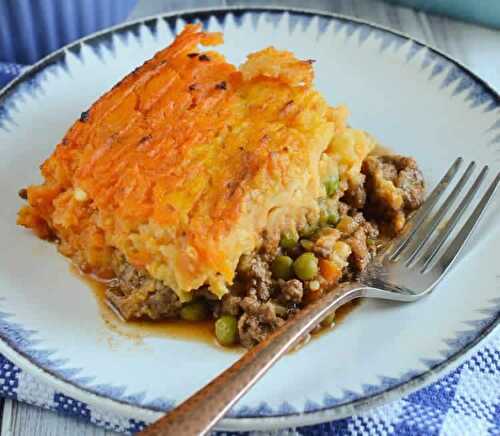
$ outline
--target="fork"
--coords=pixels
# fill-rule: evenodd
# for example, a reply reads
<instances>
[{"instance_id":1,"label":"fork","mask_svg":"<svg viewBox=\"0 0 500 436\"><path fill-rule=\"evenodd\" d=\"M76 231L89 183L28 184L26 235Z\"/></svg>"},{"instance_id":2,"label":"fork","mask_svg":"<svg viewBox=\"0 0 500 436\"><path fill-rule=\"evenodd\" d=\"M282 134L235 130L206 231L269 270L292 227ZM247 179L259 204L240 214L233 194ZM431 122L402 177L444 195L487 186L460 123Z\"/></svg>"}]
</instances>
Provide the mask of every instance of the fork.
<instances>
[{"instance_id":1,"label":"fork","mask_svg":"<svg viewBox=\"0 0 500 436\"><path fill-rule=\"evenodd\" d=\"M400 235L389 243L369 265L356 281L343 283L316 301L307 306L265 340L248 351L237 362L184 402L140 433L144 436L202 435L207 433L242 396L280 357L299 343L321 320L344 304L356 298L364 297L405 302L414 302L429 293L445 275L474 230L499 185L500 173L498 173L458 233L452 239L451 234L477 193L489 169L485 165L447 221L445 218L473 173L476 163L470 163L449 195L445 198L437 211L432 213L445 191L456 177L463 162L463 158L457 158L421 207L410 219ZM442 247L450 239L447 248Z\"/></svg>"}]
</instances>

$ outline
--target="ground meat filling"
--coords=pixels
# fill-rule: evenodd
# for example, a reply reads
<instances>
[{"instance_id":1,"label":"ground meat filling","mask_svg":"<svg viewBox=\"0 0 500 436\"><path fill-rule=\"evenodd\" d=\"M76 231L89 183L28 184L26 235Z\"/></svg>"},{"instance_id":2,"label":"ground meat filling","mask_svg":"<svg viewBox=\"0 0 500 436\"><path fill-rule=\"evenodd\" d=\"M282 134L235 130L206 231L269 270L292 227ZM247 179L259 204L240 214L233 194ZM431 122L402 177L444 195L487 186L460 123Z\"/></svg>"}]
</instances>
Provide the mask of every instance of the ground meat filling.
<instances>
[{"instance_id":1,"label":"ground meat filling","mask_svg":"<svg viewBox=\"0 0 500 436\"><path fill-rule=\"evenodd\" d=\"M388 228L393 234L399 232L403 227L406 221L406 214L418 208L422 204L424 196L424 186L423 177L414 159L395 155L387 156L369 156L363 161L362 171L366 178L365 186L367 200L364 209L365 215L388 224Z\"/></svg>"},{"instance_id":2,"label":"ground meat filling","mask_svg":"<svg viewBox=\"0 0 500 436\"><path fill-rule=\"evenodd\" d=\"M308 303L321 296L340 281L353 279L366 268L376 254L380 235L379 228L392 235L400 231L405 222L407 214L422 204L424 192L423 179L414 159L398 156L369 156L363 163L361 183L355 186L349 186L341 201L335 204L335 214L330 210L329 221L306 235L302 234L294 243L276 248L276 241L266 240L259 253L242 256L237 269L235 281L229 293L218 300L204 287L193 292L193 301L204 304L206 308L202 313L217 320L226 317L233 319L235 330L235 341L248 348L260 342ZM146 271L136 269L126 262L123 256L117 255L113 267L116 276L107 292L107 297L126 319L142 318L159 319L199 315L200 311L183 314L183 308L191 303L182 304L175 293L159 281L152 279ZM317 270L313 276L302 278L294 265L303 254L315 260ZM286 259L280 269L273 269L273 262L279 257Z\"/></svg>"},{"instance_id":3,"label":"ground meat filling","mask_svg":"<svg viewBox=\"0 0 500 436\"><path fill-rule=\"evenodd\" d=\"M110 284L106 292L106 297L116 308L126 320L146 318L157 320L167 318L174 318L178 316L182 305L179 299L173 290L163 284L161 281L153 279L145 270L139 270L128 263L122 255L117 254L114 258L112 266L115 274L115 278Z\"/></svg>"},{"instance_id":4,"label":"ground meat filling","mask_svg":"<svg viewBox=\"0 0 500 436\"><path fill-rule=\"evenodd\" d=\"M351 257L354 268L359 271L363 271L367 266L371 259L371 255L367 245L367 241L366 234L363 228L359 227L352 236L345 241L350 245L352 252Z\"/></svg>"},{"instance_id":5,"label":"ground meat filling","mask_svg":"<svg viewBox=\"0 0 500 436\"><path fill-rule=\"evenodd\" d=\"M349 185L349 189L344 193L343 200L354 208L362 210L365 206L367 195L365 188L365 176L361 173L361 179L357 185Z\"/></svg>"},{"instance_id":6,"label":"ground meat filling","mask_svg":"<svg viewBox=\"0 0 500 436\"><path fill-rule=\"evenodd\" d=\"M376 222L366 220L363 214L356 209L351 207L341 201L339 209L343 212L341 219L341 224L347 221L348 225L342 226L343 231L343 240L351 247L351 254L349 257L349 264L346 269L345 277L349 279L353 278L356 273L362 272L377 253L377 243L379 236L379 228Z\"/></svg>"},{"instance_id":7,"label":"ground meat filling","mask_svg":"<svg viewBox=\"0 0 500 436\"><path fill-rule=\"evenodd\" d=\"M284 318L279 317L276 312L276 303L271 300L276 292L276 284L272 278L269 263L264 255L257 255L253 257L246 256L242 258L238 267L236 283L232 291L238 295L228 294L223 297L220 309L216 307L216 312L220 310L222 314L241 315L238 321L238 331L239 343L248 348L259 342L284 322Z\"/></svg>"},{"instance_id":8,"label":"ground meat filling","mask_svg":"<svg viewBox=\"0 0 500 436\"><path fill-rule=\"evenodd\" d=\"M258 255L254 257L244 256L242 259L238 268L239 280L247 286L246 294L253 298L257 298L262 301L266 301L270 298L272 285L271 272L269 268L269 263L261 256Z\"/></svg>"},{"instance_id":9,"label":"ground meat filling","mask_svg":"<svg viewBox=\"0 0 500 436\"><path fill-rule=\"evenodd\" d=\"M281 294L284 301L292 303L297 304L301 302L304 294L303 284L300 280L296 279L291 279L291 280L279 282Z\"/></svg>"}]
</instances>

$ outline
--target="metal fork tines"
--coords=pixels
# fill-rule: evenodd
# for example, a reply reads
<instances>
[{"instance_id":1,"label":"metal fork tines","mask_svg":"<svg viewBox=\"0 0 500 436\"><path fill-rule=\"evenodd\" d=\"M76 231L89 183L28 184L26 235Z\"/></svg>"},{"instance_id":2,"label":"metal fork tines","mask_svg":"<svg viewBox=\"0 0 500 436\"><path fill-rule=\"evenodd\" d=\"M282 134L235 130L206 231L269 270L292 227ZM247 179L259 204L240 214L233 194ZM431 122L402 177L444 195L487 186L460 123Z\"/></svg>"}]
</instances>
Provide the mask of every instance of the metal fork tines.
<instances>
[{"instance_id":1,"label":"metal fork tines","mask_svg":"<svg viewBox=\"0 0 500 436\"><path fill-rule=\"evenodd\" d=\"M475 161L469 164L447 197L443 198L446 190L451 187L458 177L460 168L463 162L463 158L457 158L446 174L429 196L422 208L412 217L402 235L394 241L388 255L388 260L400 262L406 267L414 267L421 273L433 270L440 275L449 267L472 232L492 197L499 183L500 173L498 173L481 198L466 222L453 239L444 253L438 258L437 256L443 246L450 237L461 218L478 194L489 170L487 165L483 167L458 205L452 210L455 203L460 197L462 192L473 174L476 166ZM442 198L442 203L438 210L433 214L434 208ZM435 259L435 266L431 265Z\"/></svg>"},{"instance_id":2,"label":"metal fork tines","mask_svg":"<svg viewBox=\"0 0 500 436\"><path fill-rule=\"evenodd\" d=\"M235 403L285 352L291 348L328 314L355 298L373 298L411 303L430 293L442 278L465 244L485 210L499 184L500 174L496 176L469 215L465 223L455 235L451 234L476 197L487 174L488 166L483 167L464 196L462 191L472 177L476 165L473 161L455 184L463 159L458 158L418 211L408 222L402 234L372 261L356 281L341 283L318 299L307 305L266 339L242 356L239 361L143 433L149 435L207 434L210 429ZM453 206L461 198L458 206L452 210ZM210 407L201 407L202 404L210 404ZM451 193L444 196L449 187Z\"/></svg>"}]
</instances>

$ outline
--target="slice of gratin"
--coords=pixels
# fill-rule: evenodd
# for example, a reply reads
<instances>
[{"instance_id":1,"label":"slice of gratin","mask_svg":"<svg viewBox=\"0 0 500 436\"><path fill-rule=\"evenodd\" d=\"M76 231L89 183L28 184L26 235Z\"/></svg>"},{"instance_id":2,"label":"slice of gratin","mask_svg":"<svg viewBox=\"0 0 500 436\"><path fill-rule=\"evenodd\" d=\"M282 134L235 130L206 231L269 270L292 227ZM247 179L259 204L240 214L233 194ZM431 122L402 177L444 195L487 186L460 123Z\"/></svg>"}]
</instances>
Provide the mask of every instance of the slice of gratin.
<instances>
[{"instance_id":1,"label":"slice of gratin","mask_svg":"<svg viewBox=\"0 0 500 436\"><path fill-rule=\"evenodd\" d=\"M181 302L190 300L194 290L204 287L220 299L233 283L241 256L257 252L264 244L268 247L278 246L281 234L291 231L303 232L318 222L326 203L331 210L348 187L361 183L361 164L375 143L366 133L346 126L347 110L343 107L331 107L314 88L312 60L298 60L289 52L269 48L250 55L238 70L216 51L200 52L199 45L214 45L222 42L221 34L203 32L198 25L188 25L173 43L126 77L80 116L42 167L43 184L27 188L28 205L19 212L18 223L33 229L40 236L58 239L60 252L69 257L84 271L106 278L114 277L113 259L118 255L128 263L174 291Z\"/></svg>"},{"instance_id":2,"label":"slice of gratin","mask_svg":"<svg viewBox=\"0 0 500 436\"><path fill-rule=\"evenodd\" d=\"M313 86L312 60L297 60L291 53L270 48L250 55L238 70L215 51L201 52L199 46L221 44L221 34L203 32L198 25L188 25L171 45L126 77L80 116L42 167L43 183L20 193L29 203L19 212L18 223L34 230L40 237L56 240L60 252L70 258L82 271L107 281L106 297L127 320L178 318L194 321L213 317L216 337L224 345L238 343L251 348L311 301L363 270L377 252L379 228L400 232L410 211L421 205L424 189L422 176L413 158L371 155L376 143L369 135L346 125L347 109L329 106Z\"/></svg>"}]
</instances>

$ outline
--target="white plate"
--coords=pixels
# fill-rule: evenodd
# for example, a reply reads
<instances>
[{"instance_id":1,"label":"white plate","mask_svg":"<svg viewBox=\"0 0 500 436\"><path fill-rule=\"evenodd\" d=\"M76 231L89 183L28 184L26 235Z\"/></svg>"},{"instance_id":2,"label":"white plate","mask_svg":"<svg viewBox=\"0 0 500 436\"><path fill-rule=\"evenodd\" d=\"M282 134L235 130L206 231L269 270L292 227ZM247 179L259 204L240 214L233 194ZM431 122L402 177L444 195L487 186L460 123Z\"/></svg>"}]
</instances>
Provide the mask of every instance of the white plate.
<instances>
[{"instance_id":1,"label":"white plate","mask_svg":"<svg viewBox=\"0 0 500 436\"><path fill-rule=\"evenodd\" d=\"M70 272L67 261L57 254L55 248L14 224L21 201L17 196L18 188L40 181L38 167L79 114L123 76L167 44L188 20L199 19L211 30L224 30L226 41L222 50L232 62L241 63L247 54L270 45L294 51L298 57L315 59L316 85L332 104L346 102L351 110L350 124L364 128L393 150L417 157L430 189L456 156L491 166L489 181L500 165L500 112L498 95L464 67L432 49L399 34L347 18L296 11L232 9L197 12L152 18L115 28L80 41L42 60L0 94L0 238L2 245L0 252L0 351L24 369L38 375L58 389L91 406L149 421L188 396L237 359L237 354L222 352L208 344L155 337L137 343L106 328L91 291ZM498 223L499 203L497 197L459 262L430 297L411 305L366 301L333 331L313 341L301 351L284 357L239 403L221 426L225 428L250 429L310 424L349 415L406 393L451 368L499 322L500 230Z\"/></svg>"}]
</instances>

